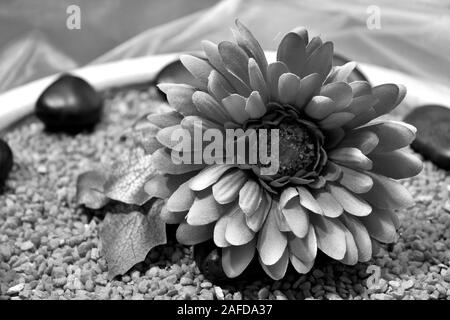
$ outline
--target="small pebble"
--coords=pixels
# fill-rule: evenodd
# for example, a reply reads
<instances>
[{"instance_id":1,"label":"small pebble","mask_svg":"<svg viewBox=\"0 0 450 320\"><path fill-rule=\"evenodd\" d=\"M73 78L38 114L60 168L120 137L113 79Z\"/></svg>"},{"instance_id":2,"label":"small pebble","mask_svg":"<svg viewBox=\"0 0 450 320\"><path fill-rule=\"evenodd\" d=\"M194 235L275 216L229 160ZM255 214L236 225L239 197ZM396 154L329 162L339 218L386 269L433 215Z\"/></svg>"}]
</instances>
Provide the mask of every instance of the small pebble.
<instances>
[{"instance_id":1,"label":"small pebble","mask_svg":"<svg viewBox=\"0 0 450 320\"><path fill-rule=\"evenodd\" d=\"M25 241L27 242L23 242L20 246L20 249L23 251L27 251L32 249L34 248L34 244L30 241Z\"/></svg>"},{"instance_id":2,"label":"small pebble","mask_svg":"<svg viewBox=\"0 0 450 320\"><path fill-rule=\"evenodd\" d=\"M217 286L214 286L214 290L216 298L219 300L224 300L224 294L221 288Z\"/></svg>"},{"instance_id":3,"label":"small pebble","mask_svg":"<svg viewBox=\"0 0 450 320\"><path fill-rule=\"evenodd\" d=\"M258 292L258 299L263 300L268 298L269 294L269 290L265 287L261 289Z\"/></svg>"},{"instance_id":4,"label":"small pebble","mask_svg":"<svg viewBox=\"0 0 450 320\"><path fill-rule=\"evenodd\" d=\"M411 280L407 280L409 281L406 281L402 283L402 287L406 290L410 289L414 286L414 282Z\"/></svg>"},{"instance_id":5,"label":"small pebble","mask_svg":"<svg viewBox=\"0 0 450 320\"><path fill-rule=\"evenodd\" d=\"M12 294L16 294L18 293L24 289L25 285L24 283L20 283L16 285L12 287L11 287L7 290L7 294L14 295Z\"/></svg>"}]
</instances>

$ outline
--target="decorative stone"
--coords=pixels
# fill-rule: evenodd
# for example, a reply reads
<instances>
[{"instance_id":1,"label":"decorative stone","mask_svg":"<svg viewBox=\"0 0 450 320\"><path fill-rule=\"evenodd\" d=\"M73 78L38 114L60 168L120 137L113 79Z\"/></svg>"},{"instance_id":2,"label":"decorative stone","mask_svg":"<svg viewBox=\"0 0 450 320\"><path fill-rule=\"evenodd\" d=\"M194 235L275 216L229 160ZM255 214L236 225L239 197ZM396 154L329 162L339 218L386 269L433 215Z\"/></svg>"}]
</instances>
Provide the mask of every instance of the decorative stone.
<instances>
[{"instance_id":1,"label":"decorative stone","mask_svg":"<svg viewBox=\"0 0 450 320\"><path fill-rule=\"evenodd\" d=\"M220 248L217 248L213 241L212 240L195 245L193 250L195 262L204 276L214 284L221 284L234 283L237 281L246 280L244 281L266 280L270 279L261 267L257 258L254 258L242 274L235 278L228 278L222 268L222 252Z\"/></svg>"},{"instance_id":2,"label":"decorative stone","mask_svg":"<svg viewBox=\"0 0 450 320\"><path fill-rule=\"evenodd\" d=\"M0 139L0 187L4 185L4 183L8 176L10 171L11 171L13 163L13 154L9 146L4 140Z\"/></svg>"},{"instance_id":3,"label":"decorative stone","mask_svg":"<svg viewBox=\"0 0 450 320\"><path fill-rule=\"evenodd\" d=\"M37 117L44 122L47 130L52 131L60 131L70 133L76 133L86 129L92 129L94 125L98 123L101 117L102 111L103 101L101 97L91 85L82 79L68 74L64 74L53 83L42 93L37 102L35 109Z\"/></svg>"},{"instance_id":4,"label":"decorative stone","mask_svg":"<svg viewBox=\"0 0 450 320\"><path fill-rule=\"evenodd\" d=\"M415 126L417 130L416 138L411 145L412 148L434 163L438 166L444 169L450 169L450 108L438 105L425 105L415 109L404 118L404 121Z\"/></svg>"}]
</instances>

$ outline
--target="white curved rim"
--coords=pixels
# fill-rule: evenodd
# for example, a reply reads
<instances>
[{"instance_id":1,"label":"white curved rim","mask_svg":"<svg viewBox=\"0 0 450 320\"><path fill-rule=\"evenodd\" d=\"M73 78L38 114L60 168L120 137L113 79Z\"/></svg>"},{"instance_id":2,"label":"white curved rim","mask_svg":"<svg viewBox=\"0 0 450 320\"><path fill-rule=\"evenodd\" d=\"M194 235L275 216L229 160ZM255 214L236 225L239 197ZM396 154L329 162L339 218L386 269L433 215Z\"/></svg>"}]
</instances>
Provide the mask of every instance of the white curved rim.
<instances>
[{"instance_id":1,"label":"white curved rim","mask_svg":"<svg viewBox=\"0 0 450 320\"><path fill-rule=\"evenodd\" d=\"M152 81L160 70L169 63L176 60L182 53L155 55L96 65L86 66L69 72L86 80L96 89L100 91L110 88L148 82ZM357 63L360 69L373 85L389 82L404 84L408 90L405 102L413 107L424 104L440 104L450 108L450 89L440 84L414 78L403 73L364 63ZM4 130L17 121L28 115L33 113L34 106L42 91L47 87L60 75L56 74L29 83L0 94L0 130ZM274 61L276 56L274 51L265 51L268 61Z\"/></svg>"}]
</instances>

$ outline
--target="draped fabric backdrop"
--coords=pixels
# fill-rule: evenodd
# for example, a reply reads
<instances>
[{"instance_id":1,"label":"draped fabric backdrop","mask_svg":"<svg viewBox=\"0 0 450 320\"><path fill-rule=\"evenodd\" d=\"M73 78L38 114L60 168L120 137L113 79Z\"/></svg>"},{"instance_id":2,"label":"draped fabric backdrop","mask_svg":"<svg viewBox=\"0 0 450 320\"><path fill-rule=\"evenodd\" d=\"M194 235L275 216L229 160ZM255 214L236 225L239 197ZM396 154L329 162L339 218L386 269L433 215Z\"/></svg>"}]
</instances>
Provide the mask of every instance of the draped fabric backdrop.
<instances>
[{"instance_id":1,"label":"draped fabric backdrop","mask_svg":"<svg viewBox=\"0 0 450 320\"><path fill-rule=\"evenodd\" d=\"M200 49L200 40L205 39L216 41L232 38L230 28L237 17L250 28L266 50L274 50L281 39L282 34L297 26L307 26L311 36L320 35L323 39L335 41L335 51L353 60L369 63L401 71L424 80L430 79L450 87L450 2L446 0L339 0L223 0L219 2L212 0L158 0L154 1L136 0L40 0L36 1L10 0L0 3L0 92L41 77L89 63L99 63L152 54L196 50ZM81 8L81 30L68 30L66 26L66 7L75 3ZM380 28L369 29L366 22L378 9L380 14Z\"/></svg>"}]
</instances>

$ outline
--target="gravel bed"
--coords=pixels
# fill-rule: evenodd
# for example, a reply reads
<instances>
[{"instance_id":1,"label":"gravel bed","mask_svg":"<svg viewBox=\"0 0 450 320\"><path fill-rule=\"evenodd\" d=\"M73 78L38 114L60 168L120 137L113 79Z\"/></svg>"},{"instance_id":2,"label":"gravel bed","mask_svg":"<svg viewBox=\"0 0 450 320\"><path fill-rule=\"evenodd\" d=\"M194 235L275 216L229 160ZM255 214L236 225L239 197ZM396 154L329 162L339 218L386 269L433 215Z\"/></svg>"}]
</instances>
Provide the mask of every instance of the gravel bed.
<instances>
[{"instance_id":1,"label":"gravel bed","mask_svg":"<svg viewBox=\"0 0 450 320\"><path fill-rule=\"evenodd\" d=\"M73 136L47 133L39 121L33 118L8 132L4 137L14 152L15 164L0 198L0 299L256 299L450 299L450 175L427 161L420 176L403 182L417 201L416 207L399 212L401 225L398 242L394 245L383 247L371 262L350 267L326 260L318 263L308 275L290 273L281 281L260 280L251 282L241 281L219 286L205 279L193 260L192 249L172 242L152 250L145 261L120 278L108 281L106 262L102 255L98 234L103 218L76 207L75 199L76 178L81 173L90 169L97 169L102 164L108 165L127 151L128 142L120 138L124 129L147 110L166 107L158 99L155 90L129 89L105 93L105 116L93 133ZM372 264L380 267L380 280L367 288L367 267Z\"/></svg>"}]
</instances>

